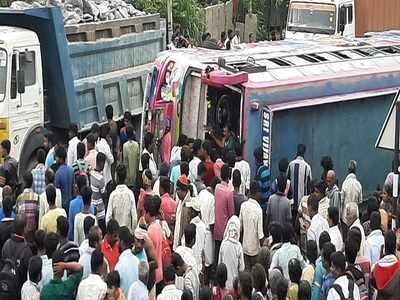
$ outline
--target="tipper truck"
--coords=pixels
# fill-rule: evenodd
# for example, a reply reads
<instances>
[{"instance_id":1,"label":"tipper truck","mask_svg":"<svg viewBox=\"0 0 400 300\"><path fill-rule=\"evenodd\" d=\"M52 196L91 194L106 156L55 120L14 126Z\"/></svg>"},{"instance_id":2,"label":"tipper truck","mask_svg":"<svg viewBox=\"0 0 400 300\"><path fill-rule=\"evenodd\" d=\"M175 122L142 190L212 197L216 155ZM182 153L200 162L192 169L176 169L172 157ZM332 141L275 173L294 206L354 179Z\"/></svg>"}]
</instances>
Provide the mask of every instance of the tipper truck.
<instances>
[{"instance_id":1,"label":"tipper truck","mask_svg":"<svg viewBox=\"0 0 400 300\"><path fill-rule=\"evenodd\" d=\"M101 123L106 122L105 107L109 104L113 105L115 118L121 118L125 111L129 111L140 118L143 109L143 97L147 75L150 69L150 64L165 46L164 35L160 27L160 15L150 15L121 20L64 26L61 10L56 7L47 7L34 9L20 10L0 9L0 140L8 138L11 142L11 155L19 161L19 171L28 169L34 160L36 150L42 145L45 128L50 128L57 136L65 136L70 123L79 124L80 130L85 131L95 122Z\"/></svg>"},{"instance_id":2,"label":"tipper truck","mask_svg":"<svg viewBox=\"0 0 400 300\"><path fill-rule=\"evenodd\" d=\"M377 32L400 29L400 19L399 15L400 5L400 1L396 0L291 0L289 6L285 38L292 38L302 39L317 35L338 35L362 37L369 32Z\"/></svg>"}]
</instances>

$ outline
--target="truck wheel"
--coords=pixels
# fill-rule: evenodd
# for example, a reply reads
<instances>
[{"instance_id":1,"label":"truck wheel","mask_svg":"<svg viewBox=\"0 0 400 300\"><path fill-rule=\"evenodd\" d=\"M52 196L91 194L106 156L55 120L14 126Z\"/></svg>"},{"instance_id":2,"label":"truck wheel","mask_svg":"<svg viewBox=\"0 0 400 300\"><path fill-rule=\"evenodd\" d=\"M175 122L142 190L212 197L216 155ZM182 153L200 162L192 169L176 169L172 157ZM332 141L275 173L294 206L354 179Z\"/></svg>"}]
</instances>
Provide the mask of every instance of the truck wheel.
<instances>
[{"instance_id":1,"label":"truck wheel","mask_svg":"<svg viewBox=\"0 0 400 300\"><path fill-rule=\"evenodd\" d=\"M216 114L215 119L217 124L219 128L223 129L224 126L231 123L231 113L229 97L228 95L224 94L219 98L215 112Z\"/></svg>"},{"instance_id":2,"label":"truck wheel","mask_svg":"<svg viewBox=\"0 0 400 300\"><path fill-rule=\"evenodd\" d=\"M18 170L19 178L22 178L23 174L27 172L32 170L37 164L36 157L36 151L43 146L44 136L44 127L38 127L31 132L29 136L26 140L24 144L20 153L20 157Z\"/></svg>"}]
</instances>

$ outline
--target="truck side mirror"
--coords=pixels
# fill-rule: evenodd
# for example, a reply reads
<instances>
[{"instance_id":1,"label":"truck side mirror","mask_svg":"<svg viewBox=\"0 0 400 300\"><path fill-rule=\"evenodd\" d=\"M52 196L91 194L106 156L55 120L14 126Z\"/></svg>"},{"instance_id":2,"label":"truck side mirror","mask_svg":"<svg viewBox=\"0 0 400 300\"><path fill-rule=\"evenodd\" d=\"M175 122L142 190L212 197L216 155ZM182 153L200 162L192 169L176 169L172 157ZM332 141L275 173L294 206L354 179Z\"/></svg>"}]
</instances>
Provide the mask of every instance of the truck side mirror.
<instances>
[{"instance_id":1,"label":"truck side mirror","mask_svg":"<svg viewBox=\"0 0 400 300\"><path fill-rule=\"evenodd\" d=\"M18 70L17 73L17 81L18 93L22 94L25 93L25 80L24 71L22 70Z\"/></svg>"},{"instance_id":2,"label":"truck side mirror","mask_svg":"<svg viewBox=\"0 0 400 300\"><path fill-rule=\"evenodd\" d=\"M341 6L339 10L339 19L338 26L338 30L343 36L344 29L345 31L346 19L346 11L347 13L346 7L342 6Z\"/></svg>"}]
</instances>

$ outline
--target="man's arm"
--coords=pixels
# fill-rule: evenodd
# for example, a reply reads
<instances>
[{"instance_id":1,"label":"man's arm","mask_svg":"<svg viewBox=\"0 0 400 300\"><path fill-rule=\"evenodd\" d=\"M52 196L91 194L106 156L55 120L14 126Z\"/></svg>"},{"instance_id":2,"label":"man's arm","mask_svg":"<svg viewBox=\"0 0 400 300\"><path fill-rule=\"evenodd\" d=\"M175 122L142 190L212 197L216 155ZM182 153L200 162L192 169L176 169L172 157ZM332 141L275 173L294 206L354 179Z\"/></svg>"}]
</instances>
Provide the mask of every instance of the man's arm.
<instances>
[{"instance_id":1,"label":"man's arm","mask_svg":"<svg viewBox=\"0 0 400 300\"><path fill-rule=\"evenodd\" d=\"M260 210L258 216L258 236L260 243L261 248L263 246L264 238L263 221L262 210Z\"/></svg>"},{"instance_id":2,"label":"man's arm","mask_svg":"<svg viewBox=\"0 0 400 300\"><path fill-rule=\"evenodd\" d=\"M137 226L137 213L136 206L135 197L133 193L132 191L131 195L131 199L132 203L131 208L131 226L132 226L131 230L133 233Z\"/></svg>"},{"instance_id":3,"label":"man's arm","mask_svg":"<svg viewBox=\"0 0 400 300\"><path fill-rule=\"evenodd\" d=\"M109 199L107 207L106 216L105 218L106 226L111 219L112 219L112 212L113 202L114 196L111 194L109 198Z\"/></svg>"}]
</instances>

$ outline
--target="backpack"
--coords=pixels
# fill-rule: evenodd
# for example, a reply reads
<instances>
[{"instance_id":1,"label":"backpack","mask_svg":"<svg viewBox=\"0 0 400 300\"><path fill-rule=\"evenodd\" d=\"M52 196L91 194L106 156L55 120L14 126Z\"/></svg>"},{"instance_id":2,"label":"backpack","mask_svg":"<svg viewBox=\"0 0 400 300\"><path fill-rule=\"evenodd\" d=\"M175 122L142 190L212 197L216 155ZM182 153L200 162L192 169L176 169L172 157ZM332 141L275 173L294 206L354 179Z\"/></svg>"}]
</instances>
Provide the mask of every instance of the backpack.
<instances>
[{"instance_id":1,"label":"backpack","mask_svg":"<svg viewBox=\"0 0 400 300\"><path fill-rule=\"evenodd\" d=\"M369 298L369 291L368 291L365 279L364 274L360 269L353 265L351 265L347 267L346 273L347 277L353 280L356 285L358 286L360 295L360 300L368 300Z\"/></svg>"},{"instance_id":2,"label":"backpack","mask_svg":"<svg viewBox=\"0 0 400 300\"><path fill-rule=\"evenodd\" d=\"M19 282L18 277L18 267L16 263L10 259L6 259L0 262L0 299L5 300L12 300L20 298L20 290L21 288L18 283Z\"/></svg>"},{"instance_id":3,"label":"backpack","mask_svg":"<svg viewBox=\"0 0 400 300\"><path fill-rule=\"evenodd\" d=\"M349 293L347 299L344 295L341 286L337 284L333 284L332 288L337 292L340 297L341 300L354 300L354 281L350 278L347 276L349 282L348 285L348 289Z\"/></svg>"}]
</instances>

